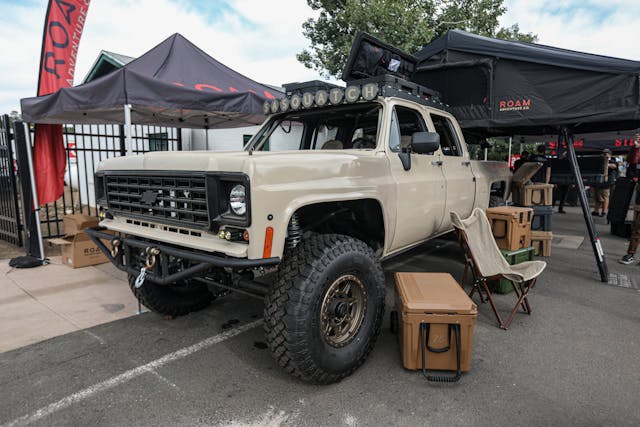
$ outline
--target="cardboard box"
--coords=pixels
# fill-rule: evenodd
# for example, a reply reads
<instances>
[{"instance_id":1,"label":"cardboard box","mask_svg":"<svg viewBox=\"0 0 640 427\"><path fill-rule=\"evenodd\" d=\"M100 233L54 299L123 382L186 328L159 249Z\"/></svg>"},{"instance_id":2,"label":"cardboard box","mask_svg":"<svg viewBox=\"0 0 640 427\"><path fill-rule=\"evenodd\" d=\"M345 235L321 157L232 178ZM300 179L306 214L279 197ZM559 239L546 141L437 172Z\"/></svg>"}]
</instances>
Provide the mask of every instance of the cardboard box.
<instances>
[{"instance_id":1,"label":"cardboard box","mask_svg":"<svg viewBox=\"0 0 640 427\"><path fill-rule=\"evenodd\" d=\"M108 259L91 239L83 230L88 227L98 226L98 219L91 216L80 214L63 216L63 224L66 235L62 238L56 238L47 240L52 244L59 246L61 250L62 262L72 268L77 268L105 263L109 261Z\"/></svg>"},{"instance_id":2,"label":"cardboard box","mask_svg":"<svg viewBox=\"0 0 640 427\"><path fill-rule=\"evenodd\" d=\"M98 226L99 221L97 217L92 216L83 214L69 214L71 215L66 215L62 218L65 237L71 237L76 235L82 232L85 228Z\"/></svg>"},{"instance_id":3,"label":"cardboard box","mask_svg":"<svg viewBox=\"0 0 640 427\"><path fill-rule=\"evenodd\" d=\"M406 369L415 370L422 369L422 355L425 351L426 369L445 370L455 370L457 366L456 354L458 350L454 339L449 334L449 324L459 325L461 334L460 341L460 367L463 372L470 371L474 328L477 315L477 307L453 277L447 273L409 273L399 272L395 274L398 299L398 311L401 316L399 324L400 328L399 335L403 364ZM430 332L429 340L425 345L442 350L430 351L420 345L421 324L428 324Z\"/></svg>"}]
</instances>

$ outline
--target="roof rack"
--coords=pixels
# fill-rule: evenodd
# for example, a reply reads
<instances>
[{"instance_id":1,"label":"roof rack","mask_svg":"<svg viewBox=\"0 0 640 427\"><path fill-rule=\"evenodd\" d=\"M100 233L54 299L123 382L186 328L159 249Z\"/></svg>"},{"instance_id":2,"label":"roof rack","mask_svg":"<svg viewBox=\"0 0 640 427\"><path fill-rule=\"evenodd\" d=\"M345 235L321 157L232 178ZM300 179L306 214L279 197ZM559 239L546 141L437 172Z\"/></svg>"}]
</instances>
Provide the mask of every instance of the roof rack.
<instances>
[{"instance_id":1,"label":"roof rack","mask_svg":"<svg viewBox=\"0 0 640 427\"><path fill-rule=\"evenodd\" d=\"M318 80L311 80L313 81L302 82L288 83L282 85L284 89L287 96L290 96L294 94L301 94L305 92L317 92L318 90L322 90L329 91L334 88L344 88L344 87L329 82Z\"/></svg>"},{"instance_id":2,"label":"roof rack","mask_svg":"<svg viewBox=\"0 0 640 427\"><path fill-rule=\"evenodd\" d=\"M345 88L331 83L317 80L299 83L291 83L283 85L286 94L285 98L266 100L263 106L263 111L265 115L333 105L340 105L344 103L354 103L361 100L371 101L380 96L385 97L397 97L442 110L446 110L448 106L442 103L438 92L415 83L392 75L385 74L358 80L351 80Z\"/></svg>"}]
</instances>

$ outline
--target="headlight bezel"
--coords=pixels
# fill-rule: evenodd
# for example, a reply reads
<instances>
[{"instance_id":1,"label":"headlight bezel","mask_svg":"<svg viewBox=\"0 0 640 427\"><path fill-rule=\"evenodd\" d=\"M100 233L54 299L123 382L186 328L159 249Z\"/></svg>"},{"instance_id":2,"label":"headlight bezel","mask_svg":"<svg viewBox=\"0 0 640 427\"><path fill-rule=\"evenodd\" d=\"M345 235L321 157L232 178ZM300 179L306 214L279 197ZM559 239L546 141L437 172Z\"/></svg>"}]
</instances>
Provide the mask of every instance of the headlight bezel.
<instances>
[{"instance_id":1,"label":"headlight bezel","mask_svg":"<svg viewBox=\"0 0 640 427\"><path fill-rule=\"evenodd\" d=\"M217 233L221 225L230 225L248 228L251 224L251 192L249 178L245 173L230 173L208 173L206 179L207 193L210 222L210 229ZM241 185L245 188L245 212L241 215L234 212L230 204L230 192L234 186Z\"/></svg>"}]
</instances>

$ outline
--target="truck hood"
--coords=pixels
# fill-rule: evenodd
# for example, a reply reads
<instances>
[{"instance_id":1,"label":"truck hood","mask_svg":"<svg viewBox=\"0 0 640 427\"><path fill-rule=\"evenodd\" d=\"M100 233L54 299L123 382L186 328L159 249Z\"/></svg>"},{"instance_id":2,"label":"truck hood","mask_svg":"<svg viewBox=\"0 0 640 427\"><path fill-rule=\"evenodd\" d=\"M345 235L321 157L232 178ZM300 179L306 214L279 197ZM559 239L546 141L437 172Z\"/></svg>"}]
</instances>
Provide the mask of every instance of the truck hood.
<instances>
[{"instance_id":1,"label":"truck hood","mask_svg":"<svg viewBox=\"0 0 640 427\"><path fill-rule=\"evenodd\" d=\"M118 157L105 160L98 167L99 171L117 170L122 171L183 171L242 172L252 177L261 178L255 175L269 175L269 184L275 184L332 177L351 177L362 176L362 172L357 172L365 164L369 165L373 162L378 162L385 157L372 150L324 150L320 151L307 150L303 151L257 152L250 154L246 151L222 152L197 151L179 152L158 152L128 157Z\"/></svg>"}]
</instances>

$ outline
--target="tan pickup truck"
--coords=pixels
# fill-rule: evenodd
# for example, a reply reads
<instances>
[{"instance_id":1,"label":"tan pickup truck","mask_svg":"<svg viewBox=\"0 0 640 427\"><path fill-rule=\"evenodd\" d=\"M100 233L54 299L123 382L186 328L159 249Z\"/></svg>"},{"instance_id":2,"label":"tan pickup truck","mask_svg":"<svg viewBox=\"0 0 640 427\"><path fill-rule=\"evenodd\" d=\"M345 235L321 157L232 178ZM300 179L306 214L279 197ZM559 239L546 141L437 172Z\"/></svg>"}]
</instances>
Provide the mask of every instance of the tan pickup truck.
<instances>
[{"instance_id":1,"label":"tan pickup truck","mask_svg":"<svg viewBox=\"0 0 640 427\"><path fill-rule=\"evenodd\" d=\"M242 152L168 152L110 159L102 163L96 175L97 199L100 208L101 228L88 231L114 264L129 274L132 292L149 309L167 315L181 315L207 306L222 288L264 298L264 324L267 341L277 361L286 371L308 382L329 383L346 377L365 361L380 331L384 312L385 282L380 261L452 230L448 212L455 211L464 218L476 207L487 208L491 198L507 191L510 175L506 163L471 161L459 124L427 89L389 75L352 83L344 89L320 82L299 85L288 91L287 97L264 104L270 116Z\"/></svg>"}]
</instances>

